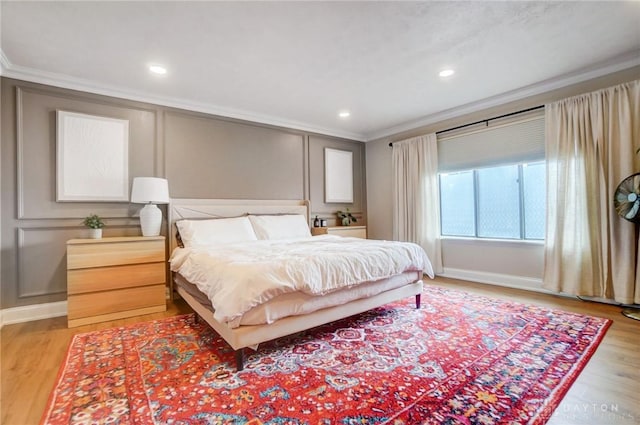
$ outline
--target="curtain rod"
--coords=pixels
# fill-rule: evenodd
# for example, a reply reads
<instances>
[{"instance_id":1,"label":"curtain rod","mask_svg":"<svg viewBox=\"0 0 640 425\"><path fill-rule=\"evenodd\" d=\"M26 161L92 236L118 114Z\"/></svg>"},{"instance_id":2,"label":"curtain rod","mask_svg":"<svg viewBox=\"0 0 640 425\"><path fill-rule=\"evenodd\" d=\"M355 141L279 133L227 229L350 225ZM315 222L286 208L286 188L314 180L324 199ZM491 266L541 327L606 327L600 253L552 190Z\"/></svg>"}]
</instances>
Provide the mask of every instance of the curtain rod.
<instances>
[{"instance_id":1,"label":"curtain rod","mask_svg":"<svg viewBox=\"0 0 640 425\"><path fill-rule=\"evenodd\" d=\"M545 104L537 106L522 110L505 114L491 118L485 119L470 123L461 125L451 128L443 130L437 131L436 135L451 131L457 130L463 128L475 125L482 123L486 123L487 126L491 121L503 118L536 110L544 108ZM393 147L393 142L389 142L389 147Z\"/></svg>"}]
</instances>

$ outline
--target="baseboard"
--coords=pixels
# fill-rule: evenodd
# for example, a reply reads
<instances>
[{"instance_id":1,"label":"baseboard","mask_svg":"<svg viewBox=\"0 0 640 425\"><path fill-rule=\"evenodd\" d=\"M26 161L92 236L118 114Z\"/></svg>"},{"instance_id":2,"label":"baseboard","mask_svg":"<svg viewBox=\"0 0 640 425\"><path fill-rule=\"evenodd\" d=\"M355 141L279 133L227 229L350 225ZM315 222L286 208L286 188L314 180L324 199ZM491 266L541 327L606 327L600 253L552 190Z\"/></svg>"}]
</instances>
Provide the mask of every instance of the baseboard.
<instances>
[{"instance_id":1,"label":"baseboard","mask_svg":"<svg viewBox=\"0 0 640 425\"><path fill-rule=\"evenodd\" d=\"M63 316L67 316L67 301L59 301L61 302L46 303L17 307L0 310L0 329L5 325L39 320ZM166 295L166 299L169 299L169 295L167 291Z\"/></svg>"},{"instance_id":2,"label":"baseboard","mask_svg":"<svg viewBox=\"0 0 640 425\"><path fill-rule=\"evenodd\" d=\"M542 279L520 276L477 271L444 267L444 273L438 275L443 277L463 280L506 287L512 288L529 290L549 294L554 292L542 288Z\"/></svg>"},{"instance_id":3,"label":"baseboard","mask_svg":"<svg viewBox=\"0 0 640 425\"><path fill-rule=\"evenodd\" d=\"M11 308L0 310L0 328L5 325L32 321L58 317L67 315L67 301L59 301L61 302L45 303Z\"/></svg>"}]
</instances>

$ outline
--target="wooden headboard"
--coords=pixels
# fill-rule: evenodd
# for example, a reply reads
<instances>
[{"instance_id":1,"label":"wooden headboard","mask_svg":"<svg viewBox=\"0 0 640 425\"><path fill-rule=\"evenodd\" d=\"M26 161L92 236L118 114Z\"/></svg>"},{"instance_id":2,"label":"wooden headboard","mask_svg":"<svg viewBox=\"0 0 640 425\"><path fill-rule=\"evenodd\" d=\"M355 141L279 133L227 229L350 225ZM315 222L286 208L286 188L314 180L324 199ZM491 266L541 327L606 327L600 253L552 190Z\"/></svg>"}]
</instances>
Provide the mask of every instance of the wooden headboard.
<instances>
[{"instance_id":1,"label":"wooden headboard","mask_svg":"<svg viewBox=\"0 0 640 425\"><path fill-rule=\"evenodd\" d=\"M169 228L170 254L178 246L176 236L176 229L175 222L182 219L198 219L215 218L236 217L251 214L300 214L304 215L309 223L309 201L305 200L255 200L233 199L184 199L178 198L171 200L168 210Z\"/></svg>"}]
</instances>

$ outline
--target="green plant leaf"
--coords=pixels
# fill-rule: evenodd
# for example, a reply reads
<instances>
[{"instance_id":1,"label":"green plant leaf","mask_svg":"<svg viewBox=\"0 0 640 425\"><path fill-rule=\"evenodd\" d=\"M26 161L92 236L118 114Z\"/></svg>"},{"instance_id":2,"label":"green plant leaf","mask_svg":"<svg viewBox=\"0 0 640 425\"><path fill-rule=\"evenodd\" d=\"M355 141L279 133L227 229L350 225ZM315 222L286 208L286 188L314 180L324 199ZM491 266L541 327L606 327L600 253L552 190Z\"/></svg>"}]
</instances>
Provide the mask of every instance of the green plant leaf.
<instances>
[{"instance_id":1,"label":"green plant leaf","mask_svg":"<svg viewBox=\"0 0 640 425\"><path fill-rule=\"evenodd\" d=\"M89 216L88 216L84 219L83 224L88 227L94 229L99 229L104 227L104 222L98 215L94 214L93 214Z\"/></svg>"}]
</instances>

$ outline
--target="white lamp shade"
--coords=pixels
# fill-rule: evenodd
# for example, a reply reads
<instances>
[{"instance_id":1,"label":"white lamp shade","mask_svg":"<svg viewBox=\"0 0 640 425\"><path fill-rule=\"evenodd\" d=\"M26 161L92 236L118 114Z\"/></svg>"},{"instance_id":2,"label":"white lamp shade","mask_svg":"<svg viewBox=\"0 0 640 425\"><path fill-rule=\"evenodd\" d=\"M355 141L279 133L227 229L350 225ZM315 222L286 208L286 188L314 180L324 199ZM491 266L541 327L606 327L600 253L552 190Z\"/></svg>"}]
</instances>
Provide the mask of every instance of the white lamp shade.
<instances>
[{"instance_id":1,"label":"white lamp shade","mask_svg":"<svg viewBox=\"0 0 640 425\"><path fill-rule=\"evenodd\" d=\"M170 202L168 186L168 181L162 178L148 177L137 177L133 180L131 196L131 203L137 203L146 204L150 203L155 204L166 204Z\"/></svg>"}]
</instances>

